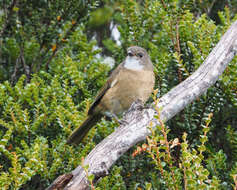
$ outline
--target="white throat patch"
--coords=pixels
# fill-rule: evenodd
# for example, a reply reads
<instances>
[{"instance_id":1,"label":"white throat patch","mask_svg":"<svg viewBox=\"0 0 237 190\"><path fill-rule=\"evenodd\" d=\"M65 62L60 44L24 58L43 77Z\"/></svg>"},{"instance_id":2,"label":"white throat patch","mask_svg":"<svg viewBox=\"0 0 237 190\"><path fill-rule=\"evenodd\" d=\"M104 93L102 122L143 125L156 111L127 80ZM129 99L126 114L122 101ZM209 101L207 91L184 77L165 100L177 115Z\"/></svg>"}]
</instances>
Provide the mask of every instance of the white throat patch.
<instances>
[{"instance_id":1,"label":"white throat patch","mask_svg":"<svg viewBox=\"0 0 237 190\"><path fill-rule=\"evenodd\" d=\"M125 61L124 67L127 69L136 70L143 70L143 66L144 65L140 64L140 61L133 57L130 57L130 56L126 58Z\"/></svg>"}]
</instances>

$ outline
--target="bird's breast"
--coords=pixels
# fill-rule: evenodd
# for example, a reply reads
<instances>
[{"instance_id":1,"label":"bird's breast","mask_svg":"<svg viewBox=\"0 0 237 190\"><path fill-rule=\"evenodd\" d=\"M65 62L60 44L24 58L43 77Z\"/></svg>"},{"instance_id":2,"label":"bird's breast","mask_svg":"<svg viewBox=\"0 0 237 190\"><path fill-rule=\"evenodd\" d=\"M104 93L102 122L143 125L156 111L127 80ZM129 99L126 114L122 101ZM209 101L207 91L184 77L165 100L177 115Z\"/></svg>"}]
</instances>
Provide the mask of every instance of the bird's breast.
<instances>
[{"instance_id":1,"label":"bird's breast","mask_svg":"<svg viewBox=\"0 0 237 190\"><path fill-rule=\"evenodd\" d=\"M111 87L101 100L101 102L106 110L111 112L117 115L123 112L129 108L133 102L139 99L143 101L145 103L149 97L153 90L155 79L153 71L138 71L127 69L122 69L118 74L113 80L111 83Z\"/></svg>"}]
</instances>

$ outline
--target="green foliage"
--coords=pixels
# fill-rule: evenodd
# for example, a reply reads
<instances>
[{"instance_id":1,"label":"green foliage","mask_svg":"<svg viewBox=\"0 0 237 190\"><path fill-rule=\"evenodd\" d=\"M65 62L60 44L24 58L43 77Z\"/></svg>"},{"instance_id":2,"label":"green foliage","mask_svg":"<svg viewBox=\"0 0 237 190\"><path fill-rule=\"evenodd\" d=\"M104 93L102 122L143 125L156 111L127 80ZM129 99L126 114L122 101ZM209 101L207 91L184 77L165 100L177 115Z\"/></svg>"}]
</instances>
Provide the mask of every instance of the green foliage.
<instances>
[{"instance_id":1,"label":"green foliage","mask_svg":"<svg viewBox=\"0 0 237 190\"><path fill-rule=\"evenodd\" d=\"M131 45L138 45L147 49L155 68L157 94L159 98L173 87L184 80L194 72L202 63L227 29L236 18L236 3L232 1L206 1L166 0L126 1L109 0L98 1L74 0L69 2L64 0L48 1L0 1L0 150L0 189L44 189L59 175L70 171L75 168L94 146L114 130L117 124L102 119L79 146L70 146L65 143L72 130L83 122L90 104L93 98L105 81L111 68L102 62L107 55L112 56L117 66L125 57L126 48ZM134 148L120 158L110 172L110 176L104 177L97 185L93 184L93 189L231 189L237 182L237 97L236 93L237 85L237 58L235 57L218 81L202 96L192 103L165 125L158 127L146 144L140 144L140 152L149 152L131 157ZM117 27L120 33L121 46L112 39L110 27ZM214 114L211 120L207 119L210 113Z\"/></svg>"},{"instance_id":2,"label":"green foliage","mask_svg":"<svg viewBox=\"0 0 237 190\"><path fill-rule=\"evenodd\" d=\"M114 177L107 176L102 179L97 186L96 190L110 189L113 190L122 189L120 190L126 189L125 182L124 184L123 178L120 173L123 168L122 166L120 167L115 166L115 168L114 166L111 172L111 175Z\"/></svg>"},{"instance_id":3,"label":"green foliage","mask_svg":"<svg viewBox=\"0 0 237 190\"><path fill-rule=\"evenodd\" d=\"M48 70L49 64L59 48L64 46L72 32L82 23L86 23L89 19L90 13L99 5L98 1L76 0L72 0L69 2L65 0L57 0L53 2L49 1L22 1L18 3L17 1L7 1L1 0L0 3L1 7L0 24L0 49L1 53L0 68L6 72L0 79L2 81L9 79L14 82L18 79L20 75L25 74L30 78L30 74L37 72L40 70Z\"/></svg>"},{"instance_id":4,"label":"green foliage","mask_svg":"<svg viewBox=\"0 0 237 190\"><path fill-rule=\"evenodd\" d=\"M56 177L59 173L69 171L79 163L81 157L86 155L95 144L89 141L84 147L83 145L75 149L65 144L65 138L72 132L72 128L79 125L83 121L83 116L78 113L78 106L74 104L72 96L76 93L67 89L70 89L67 83L62 81L59 76L53 76L49 75L46 77L34 76L29 84L24 85L25 76L22 76L15 86L11 87L8 82L1 84L1 111L1 118L5 118L0 120L2 132L1 145L1 158L0 163L3 167L1 173L0 180L7 189L8 185L15 188L19 188L37 174L47 181Z\"/></svg>"},{"instance_id":5,"label":"green foliage","mask_svg":"<svg viewBox=\"0 0 237 190\"><path fill-rule=\"evenodd\" d=\"M24 74L13 87L7 80L0 85L1 93L0 97L1 101L0 103L1 117L0 121L1 131L1 155L0 164L2 168L0 179L0 183L5 189L12 188L18 189L37 175L45 182L45 188L58 174L70 171L80 163L81 158L86 156L90 150L94 147L93 141L89 140L84 145L74 148L65 144L65 140L75 127L79 125L85 117L84 109L89 102L88 95L94 92L89 89L100 87L105 78L104 73L108 70L108 66L102 65L94 56L99 52L91 50L95 42L88 43L86 37L81 30L83 28L78 28L72 35L69 41L72 48L65 47L55 60L52 61L54 65L48 73L44 71L33 75L30 83L25 84L26 77ZM96 76L98 84L92 84ZM27 186L23 189L32 189Z\"/></svg>"},{"instance_id":6,"label":"green foliage","mask_svg":"<svg viewBox=\"0 0 237 190\"><path fill-rule=\"evenodd\" d=\"M226 170L225 160L226 162L225 155L221 152L214 156L210 155L212 157L205 161L204 158L204 154L203 154L206 150L206 144L208 140L207 134L209 130L209 125L211 121L212 114L209 114L208 118L206 119L206 123L203 127L202 134L199 140L200 142L198 146L191 148L187 140L187 135L185 132L182 138L183 142L179 142L179 138L168 140L167 136L170 131L159 118L159 110L157 109L158 114L157 119L160 121L161 125L156 127L158 128L157 133L151 129L152 131L152 136L147 138L147 144L143 144L142 146L137 148L137 150L133 154L134 157L143 152L147 152L152 159L157 169L160 173L160 179L156 179L161 183L153 184L153 187L159 189L217 189L221 188L220 181L217 176L220 176L219 173L215 172L217 168L209 167L214 165L219 167ZM180 147L180 157L177 159L173 153L175 152L175 148ZM227 187L226 185L222 184L223 189ZM211 177L209 171L213 172ZM205 166L207 161L207 167Z\"/></svg>"}]
</instances>

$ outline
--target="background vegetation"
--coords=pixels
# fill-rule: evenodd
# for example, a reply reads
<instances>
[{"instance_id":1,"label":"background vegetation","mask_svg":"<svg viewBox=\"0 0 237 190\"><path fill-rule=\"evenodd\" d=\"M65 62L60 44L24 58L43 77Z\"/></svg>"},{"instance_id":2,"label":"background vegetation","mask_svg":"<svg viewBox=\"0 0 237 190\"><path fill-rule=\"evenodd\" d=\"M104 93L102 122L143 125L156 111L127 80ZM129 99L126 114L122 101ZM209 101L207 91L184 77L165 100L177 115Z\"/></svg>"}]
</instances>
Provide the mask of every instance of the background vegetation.
<instances>
[{"instance_id":1,"label":"background vegetation","mask_svg":"<svg viewBox=\"0 0 237 190\"><path fill-rule=\"evenodd\" d=\"M89 106L100 87L104 84L110 71L124 59L126 50L131 45L138 45L147 49L155 67L157 95L160 97L195 71L203 61L233 21L237 19L237 2L233 0L218 1L202 0L137 0L104 0L100 1L92 0L37 0L0 0L0 130L0 189L20 189L29 190L46 188L58 175L70 171L77 166L93 147L114 130L116 123L103 120L91 131L83 143L77 146L71 146L64 144L67 138L75 127L79 125L84 119ZM103 179L95 188L100 189L233 189L236 183L237 167L237 61L236 57L230 64L221 77L207 92L166 124L159 126L157 131L144 143L126 153L111 170L111 174ZM114 57L115 65L105 64L108 56ZM118 42L112 32L117 29L121 34Z\"/></svg>"}]
</instances>

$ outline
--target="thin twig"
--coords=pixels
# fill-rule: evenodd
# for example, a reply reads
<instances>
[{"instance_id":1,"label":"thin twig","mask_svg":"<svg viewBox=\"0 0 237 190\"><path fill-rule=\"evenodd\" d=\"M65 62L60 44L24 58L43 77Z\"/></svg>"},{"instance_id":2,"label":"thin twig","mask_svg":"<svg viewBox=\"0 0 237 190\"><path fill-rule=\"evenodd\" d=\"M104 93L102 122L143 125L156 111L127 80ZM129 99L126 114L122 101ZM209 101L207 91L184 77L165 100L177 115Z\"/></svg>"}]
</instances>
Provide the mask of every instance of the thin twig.
<instances>
[{"instance_id":1,"label":"thin twig","mask_svg":"<svg viewBox=\"0 0 237 190\"><path fill-rule=\"evenodd\" d=\"M18 71L20 67L20 55L19 55L16 60L15 67L14 66L14 71L11 77L11 83L13 84L16 80L16 76Z\"/></svg>"},{"instance_id":2,"label":"thin twig","mask_svg":"<svg viewBox=\"0 0 237 190\"><path fill-rule=\"evenodd\" d=\"M29 82L30 80L30 67L25 63L24 54L24 50L23 46L20 46L20 57L24 70L26 77L26 82Z\"/></svg>"}]
</instances>

